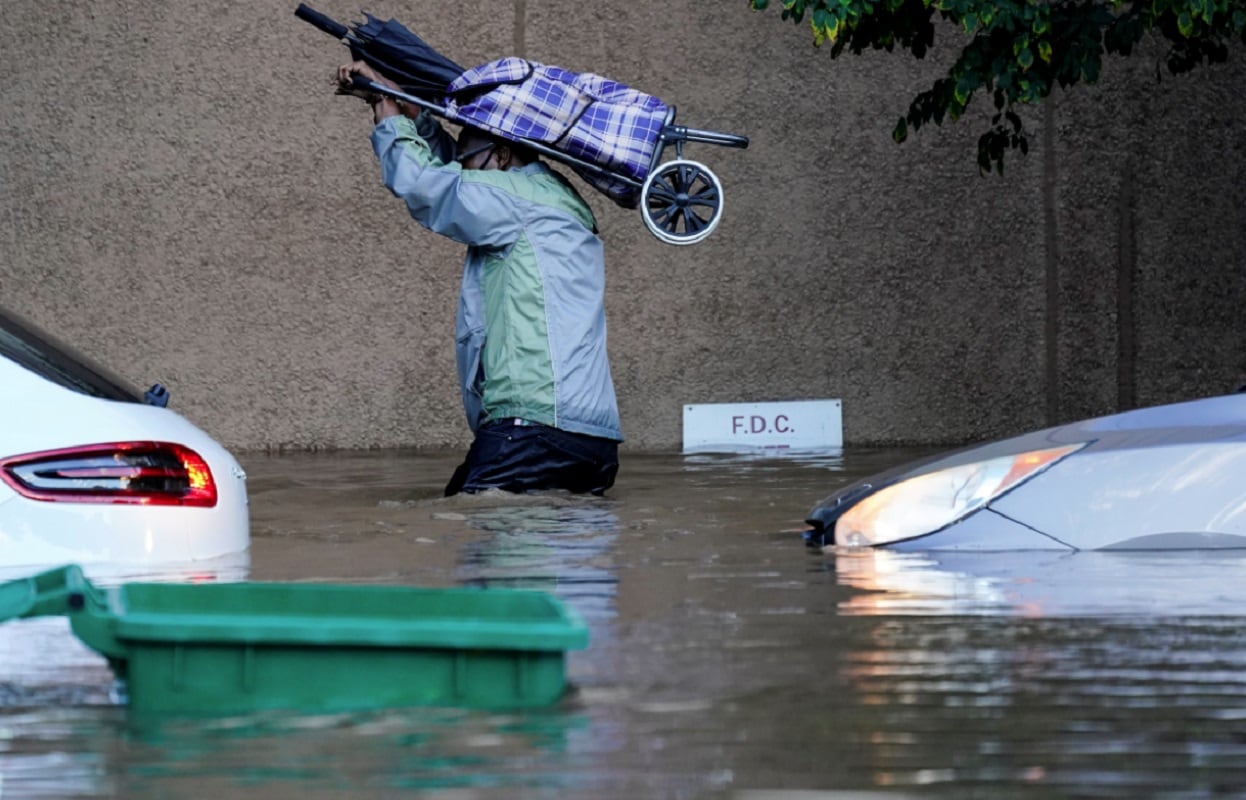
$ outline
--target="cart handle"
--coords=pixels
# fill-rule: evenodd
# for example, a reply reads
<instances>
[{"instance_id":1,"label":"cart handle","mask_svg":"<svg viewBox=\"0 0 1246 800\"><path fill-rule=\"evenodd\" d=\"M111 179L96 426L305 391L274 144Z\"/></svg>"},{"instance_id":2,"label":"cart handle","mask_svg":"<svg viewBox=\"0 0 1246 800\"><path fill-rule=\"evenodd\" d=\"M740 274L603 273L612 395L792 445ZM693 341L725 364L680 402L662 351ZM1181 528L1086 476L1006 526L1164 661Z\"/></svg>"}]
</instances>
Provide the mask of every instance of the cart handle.
<instances>
[{"instance_id":1,"label":"cart handle","mask_svg":"<svg viewBox=\"0 0 1246 800\"><path fill-rule=\"evenodd\" d=\"M300 3L295 11L296 17L310 23L324 32L338 39L344 39L350 32L346 26L321 13L316 11L305 4Z\"/></svg>"},{"instance_id":2,"label":"cart handle","mask_svg":"<svg viewBox=\"0 0 1246 800\"><path fill-rule=\"evenodd\" d=\"M726 133L690 128L684 126L668 125L662 129L661 137L664 142L680 142L687 141L712 144L736 148L748 148L749 141L747 137Z\"/></svg>"}]
</instances>

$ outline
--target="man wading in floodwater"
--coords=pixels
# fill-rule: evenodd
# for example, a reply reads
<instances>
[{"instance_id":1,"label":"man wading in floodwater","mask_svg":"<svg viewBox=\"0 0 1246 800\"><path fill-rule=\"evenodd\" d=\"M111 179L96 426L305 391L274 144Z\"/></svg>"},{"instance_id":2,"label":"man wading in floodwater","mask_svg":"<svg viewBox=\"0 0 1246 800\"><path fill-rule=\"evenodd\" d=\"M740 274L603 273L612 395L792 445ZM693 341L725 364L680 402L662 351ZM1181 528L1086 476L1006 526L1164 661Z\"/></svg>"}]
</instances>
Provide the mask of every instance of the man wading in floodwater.
<instances>
[{"instance_id":1,"label":"man wading in floodwater","mask_svg":"<svg viewBox=\"0 0 1246 800\"><path fill-rule=\"evenodd\" d=\"M495 488L515 492L556 488L600 495L613 485L618 468L617 450L623 436L607 357L604 306L604 254L592 212L571 185L522 146L465 127L456 142L430 114L380 94L369 98L376 124L371 136L385 186L406 203L411 216L425 228L467 245L456 325L456 353L464 407L475 437L464 461L446 486L445 495ZM350 92L354 75L398 90L362 61L340 66L335 77L341 92Z\"/></svg>"}]
</instances>

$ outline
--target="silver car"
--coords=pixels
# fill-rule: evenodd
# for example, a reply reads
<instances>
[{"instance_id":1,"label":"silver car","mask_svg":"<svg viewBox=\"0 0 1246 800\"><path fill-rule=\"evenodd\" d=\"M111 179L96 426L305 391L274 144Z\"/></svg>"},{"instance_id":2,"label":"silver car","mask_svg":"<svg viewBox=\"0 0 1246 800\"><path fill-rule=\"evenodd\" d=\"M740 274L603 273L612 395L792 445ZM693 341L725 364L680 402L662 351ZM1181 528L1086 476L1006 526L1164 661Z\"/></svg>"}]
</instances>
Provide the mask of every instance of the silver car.
<instances>
[{"instance_id":1,"label":"silver car","mask_svg":"<svg viewBox=\"0 0 1246 800\"><path fill-rule=\"evenodd\" d=\"M928 458L846 486L819 503L809 514L805 540L812 546L881 547L898 550L1137 550L1246 548L1246 394L1240 393L1132 411L1071 423Z\"/></svg>"}]
</instances>

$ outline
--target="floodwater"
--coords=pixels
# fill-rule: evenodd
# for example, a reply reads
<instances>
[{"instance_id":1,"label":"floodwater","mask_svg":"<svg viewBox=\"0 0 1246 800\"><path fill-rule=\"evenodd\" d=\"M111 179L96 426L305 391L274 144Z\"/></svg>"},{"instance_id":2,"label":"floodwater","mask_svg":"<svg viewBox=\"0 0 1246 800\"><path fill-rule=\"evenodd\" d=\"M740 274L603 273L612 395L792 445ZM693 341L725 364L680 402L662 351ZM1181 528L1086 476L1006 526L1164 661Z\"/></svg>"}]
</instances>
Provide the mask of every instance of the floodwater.
<instances>
[{"instance_id":1,"label":"floodwater","mask_svg":"<svg viewBox=\"0 0 1246 800\"><path fill-rule=\"evenodd\" d=\"M276 713L189 720L138 721L128 714L106 667L53 618L0 624L0 798L18 798L447 798L771 798L1033 797L1164 798L1246 797L1246 553L977 554L943 558L880 552L828 553L807 550L799 538L805 512L835 487L915 455L900 450L847 451L841 454L783 458L625 454L619 482L606 499L541 496L438 497L457 457L386 452L243 457L250 476L253 528L250 579L540 588L555 593L583 616L591 628L589 648L568 653L569 696L555 708L519 713L414 708L331 715Z\"/></svg>"}]
</instances>

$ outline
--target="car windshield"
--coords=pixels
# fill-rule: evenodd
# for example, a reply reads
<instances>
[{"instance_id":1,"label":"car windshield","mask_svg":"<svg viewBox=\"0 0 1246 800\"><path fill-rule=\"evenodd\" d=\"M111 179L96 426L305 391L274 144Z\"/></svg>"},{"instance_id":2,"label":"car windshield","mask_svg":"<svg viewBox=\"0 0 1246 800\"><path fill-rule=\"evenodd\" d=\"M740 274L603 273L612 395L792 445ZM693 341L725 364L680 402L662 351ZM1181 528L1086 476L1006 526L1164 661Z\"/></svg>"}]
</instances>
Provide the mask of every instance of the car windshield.
<instances>
[{"instance_id":1,"label":"car windshield","mask_svg":"<svg viewBox=\"0 0 1246 800\"><path fill-rule=\"evenodd\" d=\"M35 373L66 388L93 396L118 401L143 403L142 395L135 387L26 320L0 306L0 357L7 358Z\"/></svg>"}]
</instances>

